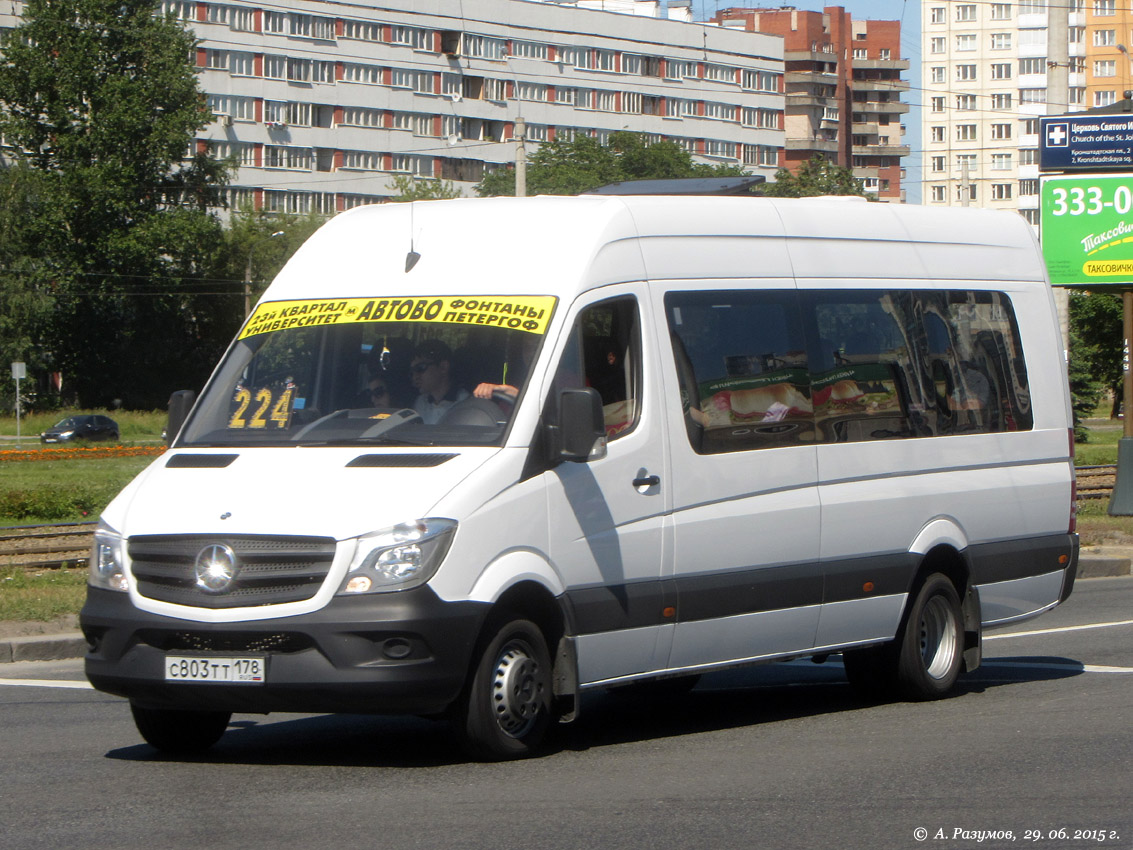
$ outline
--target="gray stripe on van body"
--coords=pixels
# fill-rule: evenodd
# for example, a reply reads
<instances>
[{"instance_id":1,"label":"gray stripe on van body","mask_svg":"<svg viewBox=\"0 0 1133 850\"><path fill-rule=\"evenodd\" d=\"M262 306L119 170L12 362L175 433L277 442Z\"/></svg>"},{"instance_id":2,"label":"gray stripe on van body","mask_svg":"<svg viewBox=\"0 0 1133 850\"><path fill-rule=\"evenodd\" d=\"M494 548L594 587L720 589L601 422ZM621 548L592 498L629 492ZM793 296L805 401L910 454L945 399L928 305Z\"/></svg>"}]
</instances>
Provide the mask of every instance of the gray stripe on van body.
<instances>
[{"instance_id":1,"label":"gray stripe on van body","mask_svg":"<svg viewBox=\"0 0 1133 850\"><path fill-rule=\"evenodd\" d=\"M827 562L752 567L738 570L567 590L566 596L573 614L577 634L591 634L679 622L692 622L760 612L867 599L909 593L922 554L899 552ZM964 551L970 562L972 584L983 584L1042 575L1077 563L1077 536L1060 534L974 545ZM665 617L664 608L676 607L676 616ZM1071 557L1068 564L1057 564L1062 554Z\"/></svg>"}]
</instances>

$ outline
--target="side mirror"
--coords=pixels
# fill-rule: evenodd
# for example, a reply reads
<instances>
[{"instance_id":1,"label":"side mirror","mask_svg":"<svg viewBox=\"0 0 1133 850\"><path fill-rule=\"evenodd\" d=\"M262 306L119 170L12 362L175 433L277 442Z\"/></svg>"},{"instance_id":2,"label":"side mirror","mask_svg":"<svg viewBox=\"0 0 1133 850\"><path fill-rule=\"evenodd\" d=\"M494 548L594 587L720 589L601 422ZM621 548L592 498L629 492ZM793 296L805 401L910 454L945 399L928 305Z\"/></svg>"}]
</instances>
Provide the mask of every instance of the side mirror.
<instances>
[{"instance_id":1,"label":"side mirror","mask_svg":"<svg viewBox=\"0 0 1133 850\"><path fill-rule=\"evenodd\" d=\"M168 419L164 437L167 446L172 445L185 421L195 401L195 393L191 390L181 390L173 393L169 399L168 410Z\"/></svg>"},{"instance_id":2,"label":"side mirror","mask_svg":"<svg viewBox=\"0 0 1133 850\"><path fill-rule=\"evenodd\" d=\"M587 462L605 457L607 441L601 399L597 391L591 388L562 389L559 397L558 422L550 428L551 433L552 461L566 460L576 462Z\"/></svg>"}]
</instances>

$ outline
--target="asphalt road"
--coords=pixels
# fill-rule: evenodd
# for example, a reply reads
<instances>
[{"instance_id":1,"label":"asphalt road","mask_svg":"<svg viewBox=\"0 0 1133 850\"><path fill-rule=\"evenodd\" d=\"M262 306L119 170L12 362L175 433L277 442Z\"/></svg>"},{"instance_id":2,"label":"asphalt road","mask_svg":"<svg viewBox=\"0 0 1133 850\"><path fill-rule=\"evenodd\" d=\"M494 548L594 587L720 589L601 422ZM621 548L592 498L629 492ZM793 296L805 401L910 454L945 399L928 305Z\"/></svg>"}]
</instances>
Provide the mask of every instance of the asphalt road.
<instances>
[{"instance_id":1,"label":"asphalt road","mask_svg":"<svg viewBox=\"0 0 1133 850\"><path fill-rule=\"evenodd\" d=\"M461 760L442 724L423 720L333 716L237 716L225 737L203 760L169 761L140 741L123 701L85 689L79 661L4 665L0 677L0 848L209 848L496 850L558 848L864 848L1133 847L1130 723L1133 713L1133 578L1080 581L1068 604L1041 618L987 636L984 668L967 678L959 696L935 703L864 705L853 698L838 664L791 663L706 677L694 693L665 705L596 695L587 699L581 721L563 731L548 756L499 766Z\"/></svg>"}]
</instances>

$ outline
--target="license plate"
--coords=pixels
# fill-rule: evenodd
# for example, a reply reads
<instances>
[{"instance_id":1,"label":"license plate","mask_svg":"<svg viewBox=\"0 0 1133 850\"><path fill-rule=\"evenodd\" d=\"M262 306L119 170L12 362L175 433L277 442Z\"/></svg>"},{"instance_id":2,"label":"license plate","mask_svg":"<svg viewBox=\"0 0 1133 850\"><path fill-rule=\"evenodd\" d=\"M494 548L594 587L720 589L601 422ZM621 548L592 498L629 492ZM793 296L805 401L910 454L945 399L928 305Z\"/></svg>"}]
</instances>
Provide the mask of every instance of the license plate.
<instances>
[{"instance_id":1,"label":"license plate","mask_svg":"<svg viewBox=\"0 0 1133 850\"><path fill-rule=\"evenodd\" d=\"M264 684L266 671L266 661L265 657L191 656L166 656L165 661L165 680L173 682L202 683Z\"/></svg>"}]
</instances>

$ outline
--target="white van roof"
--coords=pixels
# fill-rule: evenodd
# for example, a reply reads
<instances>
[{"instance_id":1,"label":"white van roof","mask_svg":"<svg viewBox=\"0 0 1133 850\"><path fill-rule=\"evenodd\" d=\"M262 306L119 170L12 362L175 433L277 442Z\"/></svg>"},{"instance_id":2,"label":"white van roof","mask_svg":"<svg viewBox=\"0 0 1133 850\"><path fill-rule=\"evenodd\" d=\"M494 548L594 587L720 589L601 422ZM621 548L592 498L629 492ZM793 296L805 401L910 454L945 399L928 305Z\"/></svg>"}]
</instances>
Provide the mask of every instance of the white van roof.
<instances>
[{"instance_id":1,"label":"white van roof","mask_svg":"<svg viewBox=\"0 0 1133 850\"><path fill-rule=\"evenodd\" d=\"M1045 281L1045 271L1032 229L1020 215L1010 212L871 203L859 198L784 199L728 197L586 196L466 199L387 204L357 208L331 219L297 252L265 294L265 300L424 294L486 296L542 293L564 295L607 284L634 280L791 278L820 281L867 279ZM408 272L406 259L411 250L420 257Z\"/></svg>"}]
</instances>

